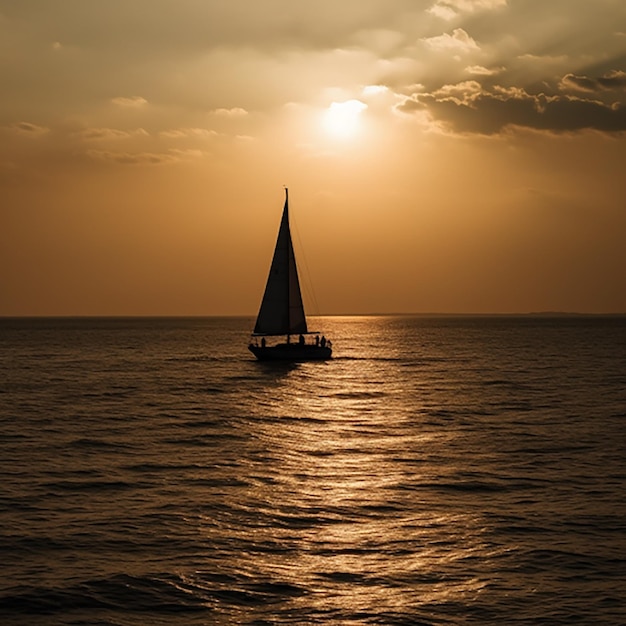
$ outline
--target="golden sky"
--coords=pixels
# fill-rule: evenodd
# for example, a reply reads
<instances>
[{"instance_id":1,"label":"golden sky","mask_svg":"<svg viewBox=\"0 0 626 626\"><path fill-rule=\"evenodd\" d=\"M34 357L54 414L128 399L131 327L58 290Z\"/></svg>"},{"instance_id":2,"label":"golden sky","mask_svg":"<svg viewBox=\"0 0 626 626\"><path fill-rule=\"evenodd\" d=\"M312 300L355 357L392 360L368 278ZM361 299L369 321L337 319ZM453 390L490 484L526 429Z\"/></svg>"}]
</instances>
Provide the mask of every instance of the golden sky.
<instances>
[{"instance_id":1,"label":"golden sky","mask_svg":"<svg viewBox=\"0 0 626 626\"><path fill-rule=\"evenodd\" d=\"M283 185L289 185L292 223L301 270L314 284L314 301L303 292L310 313L462 312L495 313L542 311L626 312L626 2L620 0L169 0L0 0L0 315L195 315L256 314L262 294L282 210Z\"/></svg>"}]
</instances>

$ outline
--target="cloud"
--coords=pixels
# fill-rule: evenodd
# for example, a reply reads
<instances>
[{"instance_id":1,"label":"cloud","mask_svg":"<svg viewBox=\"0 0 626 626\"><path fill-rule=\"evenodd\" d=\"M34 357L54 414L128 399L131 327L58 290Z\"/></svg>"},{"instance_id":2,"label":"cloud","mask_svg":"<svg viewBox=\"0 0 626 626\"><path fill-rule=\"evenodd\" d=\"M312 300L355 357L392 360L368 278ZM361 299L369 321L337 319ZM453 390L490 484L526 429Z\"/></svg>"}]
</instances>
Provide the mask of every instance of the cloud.
<instances>
[{"instance_id":1,"label":"cloud","mask_svg":"<svg viewBox=\"0 0 626 626\"><path fill-rule=\"evenodd\" d=\"M478 76L491 76L502 73L505 69L501 67L495 68L488 68L477 65L473 66L468 66L465 70L467 73Z\"/></svg>"},{"instance_id":2,"label":"cloud","mask_svg":"<svg viewBox=\"0 0 626 626\"><path fill-rule=\"evenodd\" d=\"M172 129L161 131L160 134L162 137L174 139L185 138L205 138L214 137L218 135L216 131L203 128L181 128L177 129Z\"/></svg>"},{"instance_id":3,"label":"cloud","mask_svg":"<svg viewBox=\"0 0 626 626\"><path fill-rule=\"evenodd\" d=\"M111 102L117 106L123 107L127 107L132 108L141 107L147 104L147 100L140 96L124 97L120 96L120 97L111 98Z\"/></svg>"},{"instance_id":4,"label":"cloud","mask_svg":"<svg viewBox=\"0 0 626 626\"><path fill-rule=\"evenodd\" d=\"M382 85L368 85L363 88L362 92L364 96L374 96L383 94L389 92L389 87Z\"/></svg>"},{"instance_id":5,"label":"cloud","mask_svg":"<svg viewBox=\"0 0 626 626\"><path fill-rule=\"evenodd\" d=\"M199 150L172 150L163 153L141 152L136 153L98 150L89 150L85 153L90 159L105 162L122 165L157 165L170 164L193 158L199 158L205 154Z\"/></svg>"},{"instance_id":6,"label":"cloud","mask_svg":"<svg viewBox=\"0 0 626 626\"><path fill-rule=\"evenodd\" d=\"M146 152L142 153L119 152L99 150L87 150L86 155L91 159L105 162L128 165L142 165L140 164L156 165L166 163L170 163L176 160L171 154L165 153L150 153Z\"/></svg>"},{"instance_id":7,"label":"cloud","mask_svg":"<svg viewBox=\"0 0 626 626\"><path fill-rule=\"evenodd\" d=\"M196 159L204 157L207 153L201 150L197 149L172 149L168 152L179 161L183 160Z\"/></svg>"},{"instance_id":8,"label":"cloud","mask_svg":"<svg viewBox=\"0 0 626 626\"><path fill-rule=\"evenodd\" d=\"M446 21L450 21L457 17L458 13L451 7L443 3L439 2L429 8L427 12Z\"/></svg>"},{"instance_id":9,"label":"cloud","mask_svg":"<svg viewBox=\"0 0 626 626\"><path fill-rule=\"evenodd\" d=\"M452 50L466 52L479 49L479 47L469 34L461 28L453 29L452 34L445 33L438 36L421 39L429 47L436 50Z\"/></svg>"},{"instance_id":10,"label":"cloud","mask_svg":"<svg viewBox=\"0 0 626 626\"><path fill-rule=\"evenodd\" d=\"M428 9L428 13L449 21L455 18L462 13L471 13L483 10L490 10L499 9L507 6L507 0L437 0L433 6Z\"/></svg>"},{"instance_id":11,"label":"cloud","mask_svg":"<svg viewBox=\"0 0 626 626\"><path fill-rule=\"evenodd\" d=\"M449 5L460 11L469 13L482 10L490 10L499 9L507 6L507 0L440 0L440 3Z\"/></svg>"},{"instance_id":12,"label":"cloud","mask_svg":"<svg viewBox=\"0 0 626 626\"><path fill-rule=\"evenodd\" d=\"M27 122L19 122L6 127L4 127L12 131L21 135L35 138L43 135L49 132L51 130L46 127L37 125L33 123Z\"/></svg>"},{"instance_id":13,"label":"cloud","mask_svg":"<svg viewBox=\"0 0 626 626\"><path fill-rule=\"evenodd\" d=\"M428 94L413 94L397 106L398 111L405 113L427 112L432 120L444 125L454 132L492 135L514 126L554 132L572 132L591 129L609 133L618 133L626 131L626 107L618 103L608 105L598 101L569 96L548 96L544 94L531 94L522 88L497 86L488 92L473 80L455 85L448 85Z\"/></svg>"},{"instance_id":14,"label":"cloud","mask_svg":"<svg viewBox=\"0 0 626 626\"><path fill-rule=\"evenodd\" d=\"M585 76L578 76L570 73L564 76L560 84L561 88L565 90L570 89L583 92L592 92L616 90L626 90L626 72L619 70L613 70L598 78L592 78Z\"/></svg>"},{"instance_id":15,"label":"cloud","mask_svg":"<svg viewBox=\"0 0 626 626\"><path fill-rule=\"evenodd\" d=\"M110 128L86 128L79 132L80 137L86 140L120 140L138 137L145 137L150 134L142 128L139 128L131 131L127 131Z\"/></svg>"},{"instance_id":16,"label":"cloud","mask_svg":"<svg viewBox=\"0 0 626 626\"><path fill-rule=\"evenodd\" d=\"M445 85L431 93L432 96L439 100L452 99L458 102L468 101L469 100L478 94L480 94L483 88L479 82L475 81L465 81L460 83L449 85Z\"/></svg>"},{"instance_id":17,"label":"cloud","mask_svg":"<svg viewBox=\"0 0 626 626\"><path fill-rule=\"evenodd\" d=\"M214 110L213 112L215 115L227 117L242 117L248 115L248 111L240 107L235 107L231 108L219 108Z\"/></svg>"}]
</instances>

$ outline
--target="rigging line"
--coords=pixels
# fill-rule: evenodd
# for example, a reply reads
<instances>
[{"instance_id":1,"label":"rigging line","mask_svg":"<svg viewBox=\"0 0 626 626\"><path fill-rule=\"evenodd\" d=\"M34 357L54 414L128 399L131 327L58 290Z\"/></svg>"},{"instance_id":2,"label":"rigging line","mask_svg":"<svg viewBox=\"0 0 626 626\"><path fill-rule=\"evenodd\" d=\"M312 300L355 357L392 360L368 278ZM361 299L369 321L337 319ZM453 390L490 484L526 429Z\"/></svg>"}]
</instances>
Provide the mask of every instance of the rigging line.
<instances>
[{"instance_id":1,"label":"rigging line","mask_svg":"<svg viewBox=\"0 0 626 626\"><path fill-rule=\"evenodd\" d=\"M320 315L319 307L317 301L310 274L309 268L300 235L297 223L294 217L294 214L291 210L291 201L290 203L290 213L291 221L293 225L298 245L298 257L302 259L302 266L304 270L304 288L310 298L314 310L313 310L312 314L318 316ZM296 261L299 266L300 264Z\"/></svg>"}]
</instances>

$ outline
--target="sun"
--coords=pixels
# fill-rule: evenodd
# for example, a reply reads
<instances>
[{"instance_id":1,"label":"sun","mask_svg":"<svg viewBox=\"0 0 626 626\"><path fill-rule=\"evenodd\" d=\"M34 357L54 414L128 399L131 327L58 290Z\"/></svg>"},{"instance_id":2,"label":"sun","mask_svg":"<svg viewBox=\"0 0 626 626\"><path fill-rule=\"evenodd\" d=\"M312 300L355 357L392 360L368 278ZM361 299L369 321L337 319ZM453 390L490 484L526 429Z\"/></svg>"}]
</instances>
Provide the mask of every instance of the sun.
<instances>
[{"instance_id":1,"label":"sun","mask_svg":"<svg viewBox=\"0 0 626 626\"><path fill-rule=\"evenodd\" d=\"M328 133L337 138L347 138L354 135L358 131L361 113L368 107L361 101L353 99L342 102L332 102L325 112L324 117L324 126Z\"/></svg>"}]
</instances>

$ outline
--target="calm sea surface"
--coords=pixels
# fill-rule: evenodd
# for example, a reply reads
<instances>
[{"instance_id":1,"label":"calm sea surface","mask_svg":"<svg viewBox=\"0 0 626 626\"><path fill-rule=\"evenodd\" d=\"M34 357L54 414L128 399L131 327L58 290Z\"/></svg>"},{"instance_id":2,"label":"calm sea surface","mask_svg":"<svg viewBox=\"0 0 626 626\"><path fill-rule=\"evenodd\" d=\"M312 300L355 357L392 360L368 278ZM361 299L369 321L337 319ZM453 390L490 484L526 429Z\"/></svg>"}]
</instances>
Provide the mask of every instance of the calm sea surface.
<instances>
[{"instance_id":1,"label":"calm sea surface","mask_svg":"<svg viewBox=\"0 0 626 626\"><path fill-rule=\"evenodd\" d=\"M336 357L330 362L279 366L257 363L246 349L252 320L243 318L145 319L0 319L0 621L3 625L284 624L572 624L626 624L626 318L450 317L333 317L310 321L332 339Z\"/></svg>"}]
</instances>

